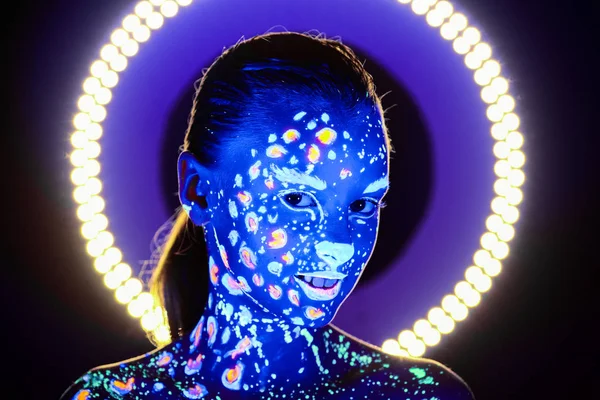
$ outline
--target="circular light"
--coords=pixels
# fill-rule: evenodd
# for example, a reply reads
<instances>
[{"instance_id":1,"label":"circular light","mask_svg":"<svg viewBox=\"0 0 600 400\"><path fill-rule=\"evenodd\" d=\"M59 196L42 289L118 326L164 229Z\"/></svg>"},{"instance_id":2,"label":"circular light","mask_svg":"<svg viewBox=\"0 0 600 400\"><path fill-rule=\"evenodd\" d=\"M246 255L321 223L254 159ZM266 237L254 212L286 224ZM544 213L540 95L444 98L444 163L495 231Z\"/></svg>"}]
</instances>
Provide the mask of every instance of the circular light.
<instances>
[{"instance_id":1,"label":"circular light","mask_svg":"<svg viewBox=\"0 0 600 400\"><path fill-rule=\"evenodd\" d=\"M122 25L125 30L129 32L134 32L137 28L141 26L141 22L140 18L136 15L130 14L123 19Z\"/></svg>"},{"instance_id":2,"label":"circular light","mask_svg":"<svg viewBox=\"0 0 600 400\"><path fill-rule=\"evenodd\" d=\"M391 339L387 339L382 345L382 349L385 353L393 355L401 355L401 349L399 344L398 341Z\"/></svg>"},{"instance_id":3,"label":"circular light","mask_svg":"<svg viewBox=\"0 0 600 400\"><path fill-rule=\"evenodd\" d=\"M404 330L397 339L384 342L384 347L393 354L421 356L428 346L435 346L441 341L441 333L449 333L454 329L455 323L467 317L469 307L476 307L481 299L481 293L491 288L492 278L501 272L501 260L509 254L507 242L513 239L515 232L512 225L520 217L516 206L522 202L523 194L519 187L526 181L522 169L526 159L522 151L523 137L519 131L520 119L515 112L516 100L508 94L508 80L500 75L502 65L492 58L492 50L489 44L482 42L481 30L469 25L467 18L461 13L455 13L452 4L445 0L397 0L401 3L410 5L415 14L423 15L429 25L438 28L443 39L454 41L452 45L456 53L464 55L464 65L473 71L474 80L481 87L481 100L488 104L487 117L492 123L490 133L496 141L493 150L497 160L494 170L499 179L494 182L494 191L498 196L491 203L493 214L486 219L487 232L481 235L481 247L472 255L475 265L467 268L466 279L455 286L454 294L445 296L440 307L434 307L427 313L427 319L419 319L414 325L414 331ZM164 324L163 309L155 308L151 294L144 291L141 281L131 277L131 267L122 262L122 254L114 245L114 236L107 231L108 219L102 213L106 205L99 194L102 190L102 183L97 177L100 172L100 164L96 159L102 150L96 141L103 135L101 123L106 117L106 106L112 99L112 89L119 83L119 73L127 68L128 58L137 55L139 44L148 41L152 31L163 26L165 19L176 16L180 6L190 5L192 0L152 0L136 3L134 13L126 16L119 27L110 36L110 43L101 48L100 58L91 64L89 77L83 83L84 94L76 103L80 112L74 116L73 123L76 129L71 138L74 149L70 159L75 168L71 175L74 185L73 198L79 204L77 214L82 220L81 233L88 240L87 251L96 258L94 265L98 271L105 274L105 283L115 290L115 296L120 303L126 304L131 315L141 319L143 328L151 332L157 340L170 341L169 327Z\"/></svg>"},{"instance_id":4,"label":"circular light","mask_svg":"<svg viewBox=\"0 0 600 400\"><path fill-rule=\"evenodd\" d=\"M153 11L153 6L147 1L141 1L136 5L134 10L138 17L141 18L147 18Z\"/></svg>"}]
</instances>

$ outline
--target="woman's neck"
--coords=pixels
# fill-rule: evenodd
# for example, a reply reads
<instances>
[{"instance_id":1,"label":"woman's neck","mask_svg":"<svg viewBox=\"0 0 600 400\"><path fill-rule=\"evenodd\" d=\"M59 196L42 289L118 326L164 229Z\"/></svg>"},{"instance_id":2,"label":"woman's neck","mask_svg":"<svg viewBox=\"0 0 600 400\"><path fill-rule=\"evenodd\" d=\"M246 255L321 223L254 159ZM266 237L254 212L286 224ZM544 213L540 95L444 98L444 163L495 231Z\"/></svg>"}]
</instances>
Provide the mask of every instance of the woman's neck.
<instances>
[{"instance_id":1,"label":"woman's neck","mask_svg":"<svg viewBox=\"0 0 600 400\"><path fill-rule=\"evenodd\" d=\"M308 328L296 326L281 318L275 318L255 304L246 295L232 296L223 286L211 284L209 299L202 316L195 329L182 342L181 352L189 352L188 362L184 369L185 375L194 375L198 373L206 379L213 381L219 379L226 388L234 390L267 390L273 383L283 380L288 384L297 381L306 381L307 377L328 373L327 368L322 362L324 347L323 329Z\"/></svg>"}]
</instances>

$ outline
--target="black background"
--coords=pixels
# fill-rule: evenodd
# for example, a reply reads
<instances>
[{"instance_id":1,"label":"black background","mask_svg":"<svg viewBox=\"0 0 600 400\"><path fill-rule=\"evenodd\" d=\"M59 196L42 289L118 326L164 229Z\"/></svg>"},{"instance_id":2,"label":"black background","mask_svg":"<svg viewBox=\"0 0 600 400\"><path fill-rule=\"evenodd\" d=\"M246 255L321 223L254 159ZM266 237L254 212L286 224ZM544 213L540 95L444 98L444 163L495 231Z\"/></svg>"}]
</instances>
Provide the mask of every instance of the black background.
<instances>
[{"instance_id":1,"label":"black background","mask_svg":"<svg viewBox=\"0 0 600 400\"><path fill-rule=\"evenodd\" d=\"M593 2L498 0L462 0L462 4L485 29L512 75L526 135L526 200L510 258L482 305L429 355L451 367L469 383L478 399L563 399L592 398L599 392L598 311L596 270L600 267L596 218L598 171L596 164L600 118L596 90L598 46ZM91 367L135 356L151 349L137 323L100 283L84 250L71 194L68 134L81 81L97 51L90 43L100 43L108 22L132 4L125 0L36 2L20 1L15 9L3 4L2 78L4 101L3 151L1 184L5 210L2 271L3 386L0 397L10 399L56 399L72 381Z\"/></svg>"}]
</instances>

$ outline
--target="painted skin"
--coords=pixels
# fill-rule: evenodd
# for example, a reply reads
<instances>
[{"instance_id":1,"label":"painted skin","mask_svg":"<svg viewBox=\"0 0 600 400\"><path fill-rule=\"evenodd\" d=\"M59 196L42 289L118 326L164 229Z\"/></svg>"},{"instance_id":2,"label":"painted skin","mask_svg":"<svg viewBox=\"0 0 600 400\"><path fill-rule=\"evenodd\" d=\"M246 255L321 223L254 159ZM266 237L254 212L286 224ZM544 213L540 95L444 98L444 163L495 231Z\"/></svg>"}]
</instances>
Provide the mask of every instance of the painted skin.
<instances>
[{"instance_id":1,"label":"painted skin","mask_svg":"<svg viewBox=\"0 0 600 400\"><path fill-rule=\"evenodd\" d=\"M63 395L63 399L110 398L155 399L172 398L233 399L242 398L265 399L471 399L472 395L464 382L444 366L431 360L393 357L327 325L355 286L374 248L379 220L379 208L388 187L389 151L378 109L361 108L352 118L330 111L317 113L297 110L274 127L267 127L263 145L248 149L239 149L232 156L222 184L187 153L179 159L190 163L183 174L183 183L195 174L205 181L198 183L198 191L205 195L209 207L202 211L185 194L189 189L184 183L181 198L184 208L195 223L204 225L209 258L210 294L203 316L190 334L162 348L135 359L94 369L82 377Z\"/></svg>"}]
</instances>

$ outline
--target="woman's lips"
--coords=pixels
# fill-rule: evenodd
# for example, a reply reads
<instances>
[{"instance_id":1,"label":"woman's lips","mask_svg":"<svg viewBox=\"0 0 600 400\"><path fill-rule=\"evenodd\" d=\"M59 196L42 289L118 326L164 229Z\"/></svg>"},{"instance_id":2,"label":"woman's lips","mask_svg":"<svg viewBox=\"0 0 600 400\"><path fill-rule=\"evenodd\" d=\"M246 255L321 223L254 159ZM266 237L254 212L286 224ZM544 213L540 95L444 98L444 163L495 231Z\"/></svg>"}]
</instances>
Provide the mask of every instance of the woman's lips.
<instances>
[{"instance_id":1,"label":"woman's lips","mask_svg":"<svg viewBox=\"0 0 600 400\"><path fill-rule=\"evenodd\" d=\"M321 277L317 276L295 275L294 278L296 282L309 299L322 301L334 299L338 294L340 290L342 279L334 279Z\"/></svg>"}]
</instances>

